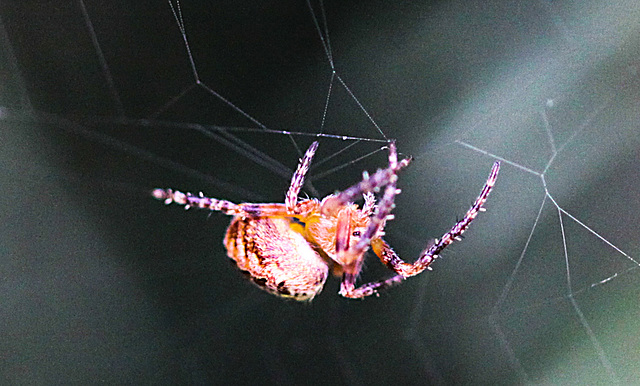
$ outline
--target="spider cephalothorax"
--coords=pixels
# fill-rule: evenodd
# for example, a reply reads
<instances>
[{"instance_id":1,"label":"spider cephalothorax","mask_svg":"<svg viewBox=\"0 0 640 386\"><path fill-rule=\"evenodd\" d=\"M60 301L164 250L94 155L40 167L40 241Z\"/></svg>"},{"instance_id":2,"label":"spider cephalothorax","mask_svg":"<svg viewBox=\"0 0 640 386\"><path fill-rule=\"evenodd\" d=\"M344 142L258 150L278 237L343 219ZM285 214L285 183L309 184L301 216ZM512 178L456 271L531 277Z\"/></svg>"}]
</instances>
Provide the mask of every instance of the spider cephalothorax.
<instances>
[{"instance_id":1,"label":"spider cephalothorax","mask_svg":"<svg viewBox=\"0 0 640 386\"><path fill-rule=\"evenodd\" d=\"M239 204L167 189L154 189L153 196L167 203L175 202L186 206L218 211L234 216L224 239L228 255L251 280L262 288L277 295L298 300L310 300L322 290L330 269L342 278L340 295L350 298L363 298L425 270L445 247L460 237L481 210L496 180L500 164L495 162L482 192L462 219L432 245L412 264L404 262L382 238L386 221L392 218L395 196L400 192L396 187L397 173L411 162L410 158L398 161L394 142L389 142L389 165L372 175L364 173L360 182L340 192L326 197L321 201L314 199L297 199L318 144L314 142L306 152L294 174L284 203L243 203ZM384 280L368 283L356 288L355 283L362 266L365 252L370 248L396 275ZM352 202L362 194L365 202L362 208ZM384 193L376 206L374 193L383 188Z\"/></svg>"}]
</instances>

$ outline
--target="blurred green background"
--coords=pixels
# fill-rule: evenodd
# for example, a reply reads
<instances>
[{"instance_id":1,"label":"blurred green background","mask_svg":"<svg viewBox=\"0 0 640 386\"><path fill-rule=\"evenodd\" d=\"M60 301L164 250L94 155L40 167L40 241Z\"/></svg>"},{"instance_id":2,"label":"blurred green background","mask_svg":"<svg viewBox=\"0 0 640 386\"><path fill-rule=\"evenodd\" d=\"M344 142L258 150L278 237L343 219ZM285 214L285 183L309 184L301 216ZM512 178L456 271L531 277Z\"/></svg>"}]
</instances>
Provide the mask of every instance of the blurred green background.
<instances>
[{"instance_id":1,"label":"blurred green background","mask_svg":"<svg viewBox=\"0 0 640 386\"><path fill-rule=\"evenodd\" d=\"M0 4L1 243L0 380L8 384L93 383L326 384L605 384L638 382L640 294L639 195L640 3L633 1L560 1L302 2L296 1L186 2L138 1L84 2L6 1ZM479 192L496 157L505 160L494 192L463 241L452 245L429 271L371 299L352 301L338 297L339 280L330 279L323 293L310 304L287 302L256 289L230 266L221 242L229 219L222 215L167 207L148 196L154 187L170 187L236 201L281 202L299 157L315 137L267 132L263 128L366 138L360 141L323 137L304 193L320 197L359 181L362 171L385 166L384 136L397 139L399 151L416 159L400 177L395 221L388 224L386 238L401 256L410 261L461 217ZM370 255L362 280L375 280L390 273ZM189 52L176 22L176 15L185 28Z\"/></svg>"}]
</instances>

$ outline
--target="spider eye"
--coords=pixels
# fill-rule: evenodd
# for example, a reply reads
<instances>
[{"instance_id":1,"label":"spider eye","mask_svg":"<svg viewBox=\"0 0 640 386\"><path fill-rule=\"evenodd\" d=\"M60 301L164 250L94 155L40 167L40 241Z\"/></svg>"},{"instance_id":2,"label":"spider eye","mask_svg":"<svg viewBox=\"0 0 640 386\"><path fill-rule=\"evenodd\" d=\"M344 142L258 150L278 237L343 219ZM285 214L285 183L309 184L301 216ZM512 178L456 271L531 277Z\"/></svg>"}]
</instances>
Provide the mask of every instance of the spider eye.
<instances>
[{"instance_id":1,"label":"spider eye","mask_svg":"<svg viewBox=\"0 0 640 386\"><path fill-rule=\"evenodd\" d=\"M362 234L361 233L360 231L354 231L352 234L352 236L357 237L358 237Z\"/></svg>"}]
</instances>

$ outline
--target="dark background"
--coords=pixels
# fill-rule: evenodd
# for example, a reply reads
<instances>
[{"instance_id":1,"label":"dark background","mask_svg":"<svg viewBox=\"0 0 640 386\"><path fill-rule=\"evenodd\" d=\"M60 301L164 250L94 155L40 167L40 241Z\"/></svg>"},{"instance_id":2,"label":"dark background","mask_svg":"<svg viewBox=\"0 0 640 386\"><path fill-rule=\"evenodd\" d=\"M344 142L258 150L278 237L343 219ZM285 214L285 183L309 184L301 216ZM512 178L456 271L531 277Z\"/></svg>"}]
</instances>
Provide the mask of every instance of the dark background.
<instances>
[{"instance_id":1,"label":"dark background","mask_svg":"<svg viewBox=\"0 0 640 386\"><path fill-rule=\"evenodd\" d=\"M180 8L193 63L168 2L15 1L0 4L1 245L0 282L0 371L2 383L168 383L389 384L401 380L408 384L631 383L638 379L640 298L638 214L639 148L639 4L634 1L540 1L324 2L276 1L182 2ZM268 130L359 137L366 141L323 137L304 193L320 197L358 181L363 171L385 166L384 136L397 139L399 151L416 159L400 178L395 221L388 224L386 240L408 261L461 217L480 190L496 156L505 159L494 193L462 242L452 245L430 271L376 297L356 302L338 297L338 280L330 279L321 295L308 305L281 300L252 287L228 262L221 241L229 219L222 215L167 207L148 196L154 187L171 187L235 201L281 202L298 159L314 136L278 134ZM390 274L371 256L362 279L373 280Z\"/></svg>"}]
</instances>

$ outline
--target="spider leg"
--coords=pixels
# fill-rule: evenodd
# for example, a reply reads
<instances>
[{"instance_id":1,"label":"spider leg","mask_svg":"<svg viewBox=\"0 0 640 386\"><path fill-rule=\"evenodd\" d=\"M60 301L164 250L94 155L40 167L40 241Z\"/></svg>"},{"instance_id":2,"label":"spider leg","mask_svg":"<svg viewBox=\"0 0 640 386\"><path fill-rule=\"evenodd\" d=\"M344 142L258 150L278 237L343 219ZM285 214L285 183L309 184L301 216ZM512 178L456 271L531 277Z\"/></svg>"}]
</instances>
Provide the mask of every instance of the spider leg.
<instances>
[{"instance_id":1,"label":"spider leg","mask_svg":"<svg viewBox=\"0 0 640 386\"><path fill-rule=\"evenodd\" d=\"M304 183L306 173L309 169L311 162L320 142L315 141L309 147L300 161L296 170L292 178L290 186L286 194L285 203L287 210L290 214L298 214L299 212L297 206L298 195Z\"/></svg>"},{"instance_id":2,"label":"spider leg","mask_svg":"<svg viewBox=\"0 0 640 386\"><path fill-rule=\"evenodd\" d=\"M480 194L462 219L455 224L454 226L432 245L424 251L420 257L412 264L403 261L384 240L380 239L373 240L371 244L373 250L379 257L384 264L397 273L404 277L408 277L416 275L427 269L432 262L437 258L442 251L455 240L459 240L461 235L466 231L479 212L484 211L483 206L496 181L500 166L499 162L495 162L493 166L490 174Z\"/></svg>"},{"instance_id":3,"label":"spider leg","mask_svg":"<svg viewBox=\"0 0 640 386\"><path fill-rule=\"evenodd\" d=\"M152 195L157 199L162 200L167 204L174 202L181 205L184 205L186 210L192 207L214 211L219 211L228 215L257 217L260 216L287 216L293 214L299 214L305 211L313 210L314 202L309 200L300 204L297 201L299 192L304 184L304 179L319 143L315 141L310 146L301 160L293 177L288 191L286 195L285 204L278 204L272 203L258 204L248 203L236 204L229 201L205 197L201 193L197 196L190 193L185 193L168 189L157 189L153 190Z\"/></svg>"},{"instance_id":4,"label":"spider leg","mask_svg":"<svg viewBox=\"0 0 640 386\"><path fill-rule=\"evenodd\" d=\"M480 194L462 219L456 223L453 227L423 253L417 261L412 264L403 261L383 239L377 238L371 240L372 249L385 265L386 265L397 274L385 280L363 284L361 287L355 288L356 275L345 272L341 286L340 295L350 298L361 298L375 294L378 290L392 286L401 282L407 277L416 275L427 269L445 248L455 240L459 240L461 235L469 226L479 212L484 211L483 206L496 181L500 166L499 162L495 162L488 178Z\"/></svg>"},{"instance_id":5,"label":"spider leg","mask_svg":"<svg viewBox=\"0 0 640 386\"><path fill-rule=\"evenodd\" d=\"M370 218L370 222L367 228L360 237L360 239L356 245L348 249L341 251L336 244L336 248L339 261L355 261L364 257L364 254L369 247L372 239L378 238L380 230L383 229L387 219L392 218L391 212L395 206L394 204L395 196L401 192L396 188L397 176L397 171L404 166L398 163L395 143L391 142L389 148L389 164L388 168L382 171L390 171L385 181L386 187L384 194L373 214ZM367 191L365 194L365 207L371 207L367 210L372 210L371 203L367 202L371 197ZM408 159L401 162L408 164ZM336 197L340 197L341 193Z\"/></svg>"},{"instance_id":6,"label":"spider leg","mask_svg":"<svg viewBox=\"0 0 640 386\"><path fill-rule=\"evenodd\" d=\"M479 212L487 210L483 206L495 184L501 164L497 160L493 166L489 176L481 192L463 218L454 225L454 226L432 245L424 251L418 260L412 264L405 263L405 268L398 270L394 270L406 277L415 275L421 272L430 265L432 261L436 259L442 251L455 240L460 240L462 235L468 228ZM389 264L399 266L398 262L402 262L389 247L391 252ZM394 254L396 256L398 263L392 263Z\"/></svg>"},{"instance_id":7,"label":"spider leg","mask_svg":"<svg viewBox=\"0 0 640 386\"><path fill-rule=\"evenodd\" d=\"M375 282L368 283L356 288L355 284L357 276L361 269L364 258L364 254L373 240L382 240L377 236L378 232L382 229L387 219L391 217L390 213L394 207L394 200L399 191L396 187L397 175L393 174L386 188L383 196L372 217L368 227L357 244L341 254L349 257L342 257L348 259L357 257L355 265L355 269L351 271L345 270L343 277L339 294L348 298L363 298L375 294L379 290L398 284L405 279L401 274L397 274L390 278ZM397 167L397 160L390 155L390 167Z\"/></svg>"},{"instance_id":8,"label":"spider leg","mask_svg":"<svg viewBox=\"0 0 640 386\"><path fill-rule=\"evenodd\" d=\"M206 209L212 211L218 211L228 215L252 217L267 216L288 216L289 212L284 204L270 203L246 203L236 204L232 202L224 200L220 200L213 198L205 197L201 194L195 195L189 192L185 193L171 189L161 189L159 188L152 191L153 197L159 200L163 200L167 205L173 202L177 204L182 205L187 209L193 208ZM310 204L300 205L302 207L313 205L313 201L308 201Z\"/></svg>"},{"instance_id":9,"label":"spider leg","mask_svg":"<svg viewBox=\"0 0 640 386\"><path fill-rule=\"evenodd\" d=\"M201 193L196 196L189 192L185 193L171 189L165 189L157 188L152 191L152 196L157 199L163 201L167 206L173 202L177 204L182 205L187 209L194 207L202 209L208 209L212 211L219 211L229 215L236 215L242 212L238 205L229 201L216 199L205 197Z\"/></svg>"},{"instance_id":10,"label":"spider leg","mask_svg":"<svg viewBox=\"0 0 640 386\"><path fill-rule=\"evenodd\" d=\"M397 160L397 154L395 142L389 142L389 166L384 169L380 169L371 175L364 171L362 181L340 192L324 201L322 207L322 214L327 215L335 214L341 207L348 203L353 202L356 197L364 193L377 191L382 187L387 185L393 180L397 178L397 172L410 164L412 158L406 158L399 162Z\"/></svg>"},{"instance_id":11,"label":"spider leg","mask_svg":"<svg viewBox=\"0 0 640 386\"><path fill-rule=\"evenodd\" d=\"M401 275L397 274L387 279L379 281L367 283L357 288L355 288L356 275L344 273L339 294L344 297L349 298L358 299L366 297L374 294L378 295L378 291L381 290L386 289L401 283L405 278Z\"/></svg>"}]
</instances>

